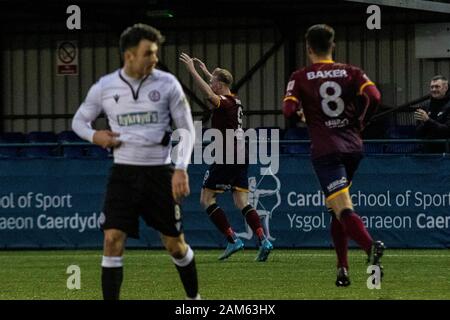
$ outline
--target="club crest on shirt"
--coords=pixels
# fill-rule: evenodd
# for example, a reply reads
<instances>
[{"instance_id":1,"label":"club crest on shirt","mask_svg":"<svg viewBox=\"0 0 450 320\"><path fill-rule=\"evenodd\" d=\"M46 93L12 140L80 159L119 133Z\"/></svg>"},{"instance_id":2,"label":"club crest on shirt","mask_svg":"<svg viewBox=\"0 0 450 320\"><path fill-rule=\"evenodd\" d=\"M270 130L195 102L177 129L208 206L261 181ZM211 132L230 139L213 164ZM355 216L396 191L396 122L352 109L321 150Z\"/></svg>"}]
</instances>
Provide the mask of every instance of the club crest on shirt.
<instances>
[{"instance_id":1,"label":"club crest on shirt","mask_svg":"<svg viewBox=\"0 0 450 320\"><path fill-rule=\"evenodd\" d=\"M116 103L118 103L118 101L120 97L118 94L115 94L113 97Z\"/></svg>"},{"instance_id":2,"label":"club crest on shirt","mask_svg":"<svg viewBox=\"0 0 450 320\"><path fill-rule=\"evenodd\" d=\"M160 95L159 91L155 90L153 90L149 92L148 96L151 101L156 102L160 100Z\"/></svg>"},{"instance_id":3,"label":"club crest on shirt","mask_svg":"<svg viewBox=\"0 0 450 320\"><path fill-rule=\"evenodd\" d=\"M295 80L292 80L288 82L287 89L286 91L292 91L294 87L295 83Z\"/></svg>"}]
</instances>

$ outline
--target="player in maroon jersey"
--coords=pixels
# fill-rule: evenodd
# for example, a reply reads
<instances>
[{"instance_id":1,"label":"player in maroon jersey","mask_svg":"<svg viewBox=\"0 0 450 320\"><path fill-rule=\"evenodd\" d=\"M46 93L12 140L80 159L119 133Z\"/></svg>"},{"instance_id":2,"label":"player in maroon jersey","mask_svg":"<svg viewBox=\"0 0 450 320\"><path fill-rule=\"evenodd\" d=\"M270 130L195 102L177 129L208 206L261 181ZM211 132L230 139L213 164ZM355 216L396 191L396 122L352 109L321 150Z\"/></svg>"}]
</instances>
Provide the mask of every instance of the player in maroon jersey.
<instances>
[{"instance_id":1,"label":"player in maroon jersey","mask_svg":"<svg viewBox=\"0 0 450 320\"><path fill-rule=\"evenodd\" d=\"M348 238L353 239L368 255L370 264L381 266L381 259L385 245L380 241L373 241L360 218L354 210L349 191L352 179L362 157L363 148L361 136L362 129L380 102L380 94L375 85L362 70L352 65L333 62L332 57L334 46L334 30L329 26L321 24L312 26L306 32L307 53L312 64L295 72L291 76L283 103L283 112L286 117L291 117L299 110L303 110L311 140L311 154L313 166L326 198L326 204L332 216L331 233L337 255L337 286L347 286L351 283L348 274Z\"/></svg>"},{"instance_id":2,"label":"player in maroon jersey","mask_svg":"<svg viewBox=\"0 0 450 320\"><path fill-rule=\"evenodd\" d=\"M250 227L257 236L260 246L256 261L266 261L273 247L265 235L257 211L248 203L248 163L238 164L237 159L237 153L244 152L234 141L227 145L226 130L231 129L242 132L242 120L243 114L241 102L237 96L232 94L230 90L233 78L230 72L224 69L216 68L211 75L203 62L182 52L180 59L184 64L198 86L209 102L212 112L211 127L219 130L222 134L224 145L222 154L223 163L212 163L206 172L202 188L200 202L217 228L226 236L228 243L224 253L218 258L222 260L227 258L244 247L242 240L238 238L229 223L224 211L216 203L216 195L231 189L235 206L241 211ZM225 146L232 145L234 156L232 165L225 160L226 155L229 151ZM210 85L199 75L194 64L195 60L209 80Z\"/></svg>"}]
</instances>

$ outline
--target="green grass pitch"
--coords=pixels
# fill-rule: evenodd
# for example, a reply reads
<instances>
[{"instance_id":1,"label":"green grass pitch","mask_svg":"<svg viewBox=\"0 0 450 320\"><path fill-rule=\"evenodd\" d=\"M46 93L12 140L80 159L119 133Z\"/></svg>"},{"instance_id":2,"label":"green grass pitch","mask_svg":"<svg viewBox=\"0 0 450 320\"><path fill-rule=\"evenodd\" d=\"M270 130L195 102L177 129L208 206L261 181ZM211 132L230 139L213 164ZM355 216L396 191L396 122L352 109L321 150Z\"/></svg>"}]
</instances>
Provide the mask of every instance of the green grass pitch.
<instances>
[{"instance_id":1,"label":"green grass pitch","mask_svg":"<svg viewBox=\"0 0 450 320\"><path fill-rule=\"evenodd\" d=\"M351 286L344 288L335 288L335 255L333 250L287 250L283 249L274 250L266 263L255 262L256 250L247 250L237 253L226 261L216 260L222 250L197 250L195 252L199 278L200 292L203 299L277 299L289 300L306 299L450 299L450 250L387 250L383 259L385 270L385 276L380 289L369 290L366 284L367 278L365 256L360 250L351 250L349 254ZM0 299L101 299L100 280L101 250L89 251L0 251ZM128 250L125 255L124 281L121 293L121 299L184 299L185 296L175 268L166 252L161 250ZM81 290L69 290L66 285L69 275L66 271L69 265L79 265L81 272Z\"/></svg>"}]
</instances>

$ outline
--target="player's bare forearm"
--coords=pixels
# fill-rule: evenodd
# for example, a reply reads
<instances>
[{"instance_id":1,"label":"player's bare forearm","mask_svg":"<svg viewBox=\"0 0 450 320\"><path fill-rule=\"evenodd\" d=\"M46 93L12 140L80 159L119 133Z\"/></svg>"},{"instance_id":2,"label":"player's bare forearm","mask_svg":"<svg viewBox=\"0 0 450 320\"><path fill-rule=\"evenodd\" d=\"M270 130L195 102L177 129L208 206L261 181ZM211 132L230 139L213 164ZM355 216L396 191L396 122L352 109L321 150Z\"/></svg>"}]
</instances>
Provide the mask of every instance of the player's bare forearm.
<instances>
[{"instance_id":1,"label":"player's bare forearm","mask_svg":"<svg viewBox=\"0 0 450 320\"><path fill-rule=\"evenodd\" d=\"M210 101L216 96L206 81L204 81L195 68L194 63L194 59L185 53L182 53L179 60L183 63L184 63L187 69L193 78L196 85L199 88L203 95L205 95Z\"/></svg>"},{"instance_id":2,"label":"player's bare forearm","mask_svg":"<svg viewBox=\"0 0 450 320\"><path fill-rule=\"evenodd\" d=\"M194 68L194 72L190 72L193 78L196 85L200 90L205 97L215 105L217 104L219 99L208 84L203 79Z\"/></svg>"},{"instance_id":3,"label":"player's bare forearm","mask_svg":"<svg viewBox=\"0 0 450 320\"><path fill-rule=\"evenodd\" d=\"M212 75L207 68L204 62L197 58L194 58L192 59L198 63L200 68L204 74L208 79L209 80L211 80L213 76Z\"/></svg>"},{"instance_id":4,"label":"player's bare forearm","mask_svg":"<svg viewBox=\"0 0 450 320\"><path fill-rule=\"evenodd\" d=\"M207 69L202 69L202 70L209 81L211 80L213 76L212 75Z\"/></svg>"},{"instance_id":5,"label":"player's bare forearm","mask_svg":"<svg viewBox=\"0 0 450 320\"><path fill-rule=\"evenodd\" d=\"M194 81L199 88L203 95L204 95L209 99L214 96L216 96L212 89L210 87L196 71L195 73L191 73L193 77Z\"/></svg>"}]
</instances>

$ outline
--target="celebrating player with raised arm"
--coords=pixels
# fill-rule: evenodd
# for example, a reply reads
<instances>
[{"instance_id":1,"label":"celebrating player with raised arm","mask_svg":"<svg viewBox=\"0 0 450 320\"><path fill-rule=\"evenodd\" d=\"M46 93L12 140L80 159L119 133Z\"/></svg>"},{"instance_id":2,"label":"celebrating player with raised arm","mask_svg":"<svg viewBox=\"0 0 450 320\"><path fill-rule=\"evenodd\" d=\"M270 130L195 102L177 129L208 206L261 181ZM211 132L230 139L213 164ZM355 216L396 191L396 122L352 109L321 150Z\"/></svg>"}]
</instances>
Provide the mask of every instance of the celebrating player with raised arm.
<instances>
[{"instance_id":1,"label":"celebrating player with raised arm","mask_svg":"<svg viewBox=\"0 0 450 320\"><path fill-rule=\"evenodd\" d=\"M224 69L216 68L211 75L203 62L182 52L179 60L184 63L188 71L194 79L196 84L209 101L212 112L212 128L218 129L224 138L224 146L222 156L224 160L227 153L233 151L235 158L235 162L231 164L212 163L206 172L201 194L200 202L219 231L225 235L228 242L226 249L218 259L222 260L227 258L244 247L244 243L236 235L230 225L223 209L219 207L216 201L217 194L228 190L232 191L235 207L241 211L250 227L257 236L260 246L256 261L266 261L273 247L271 243L266 237L257 212L248 202L248 163L237 163L236 158L237 153L246 151L238 147L239 143L234 141L230 143L226 143L226 130L231 129L242 132L242 124L243 110L239 98L231 93L230 88L233 78L230 72ZM198 62L201 68L209 80L209 84L199 75L195 68L194 61ZM231 145L234 150L227 150L226 145Z\"/></svg>"}]
</instances>

